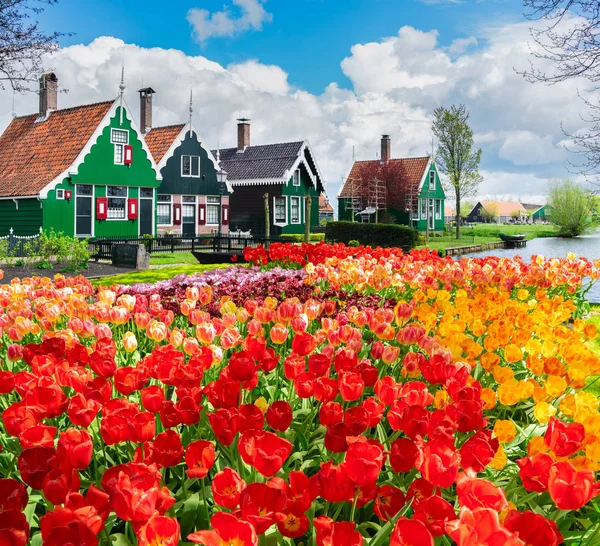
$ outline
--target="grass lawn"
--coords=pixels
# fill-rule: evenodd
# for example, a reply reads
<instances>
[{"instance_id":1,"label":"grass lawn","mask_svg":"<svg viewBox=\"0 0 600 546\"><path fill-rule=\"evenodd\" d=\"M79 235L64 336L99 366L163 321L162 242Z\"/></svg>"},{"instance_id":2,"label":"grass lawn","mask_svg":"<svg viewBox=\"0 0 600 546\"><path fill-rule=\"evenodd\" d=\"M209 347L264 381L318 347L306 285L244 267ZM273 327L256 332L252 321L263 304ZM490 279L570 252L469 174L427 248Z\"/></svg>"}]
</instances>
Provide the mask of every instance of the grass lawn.
<instances>
[{"instance_id":1,"label":"grass lawn","mask_svg":"<svg viewBox=\"0 0 600 546\"><path fill-rule=\"evenodd\" d=\"M189 274L227 267L234 264L218 264L204 265L198 264L196 260L194 265L182 265L142 271L138 271L96 279L91 281L94 286L109 286L113 284L117 284L130 285L136 283L144 283L148 282L152 283L163 280L169 279L182 273Z\"/></svg>"},{"instance_id":2,"label":"grass lawn","mask_svg":"<svg viewBox=\"0 0 600 546\"><path fill-rule=\"evenodd\" d=\"M152 254L150 260L150 265L162 265L185 264L191 264L198 265L198 262L194 256L189 252L176 252L178 253L158 254Z\"/></svg>"},{"instance_id":3,"label":"grass lawn","mask_svg":"<svg viewBox=\"0 0 600 546\"><path fill-rule=\"evenodd\" d=\"M548 225L540 225L536 224L530 225L476 224L472 227L465 226L461 227L461 237L458 241L453 234L446 234L442 237L430 236L430 242L426 245L420 246L417 248L428 248L432 250L441 250L458 247L476 245L494 242L498 242L500 233L511 235L518 234L526 234L528 240L540 237L549 237L557 235L557 230L554 226Z\"/></svg>"}]
</instances>

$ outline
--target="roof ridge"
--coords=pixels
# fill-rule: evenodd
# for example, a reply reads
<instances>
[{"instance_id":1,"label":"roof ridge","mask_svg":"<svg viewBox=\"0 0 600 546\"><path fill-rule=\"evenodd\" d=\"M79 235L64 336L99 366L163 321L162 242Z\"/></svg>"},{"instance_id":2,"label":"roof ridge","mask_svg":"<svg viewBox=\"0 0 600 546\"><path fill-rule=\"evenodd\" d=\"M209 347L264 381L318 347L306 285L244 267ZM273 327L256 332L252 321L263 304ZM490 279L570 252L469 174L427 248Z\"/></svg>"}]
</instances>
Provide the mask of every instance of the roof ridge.
<instances>
[{"instance_id":1,"label":"roof ridge","mask_svg":"<svg viewBox=\"0 0 600 546\"><path fill-rule=\"evenodd\" d=\"M183 127L188 124L187 123L186 121L186 123L182 123L166 125L163 126L153 127L150 128L150 132L155 131L160 129L164 129L178 127Z\"/></svg>"},{"instance_id":2,"label":"roof ridge","mask_svg":"<svg viewBox=\"0 0 600 546\"><path fill-rule=\"evenodd\" d=\"M59 113L67 111L70 111L75 109L88 107L97 106L108 104L114 104L114 98L113 100L101 101L93 103L79 105L62 108L57 109L52 112L52 114ZM32 113L30 114L26 114L21 116L17 116L12 119L22 119L30 117L39 117L39 113Z\"/></svg>"}]
</instances>

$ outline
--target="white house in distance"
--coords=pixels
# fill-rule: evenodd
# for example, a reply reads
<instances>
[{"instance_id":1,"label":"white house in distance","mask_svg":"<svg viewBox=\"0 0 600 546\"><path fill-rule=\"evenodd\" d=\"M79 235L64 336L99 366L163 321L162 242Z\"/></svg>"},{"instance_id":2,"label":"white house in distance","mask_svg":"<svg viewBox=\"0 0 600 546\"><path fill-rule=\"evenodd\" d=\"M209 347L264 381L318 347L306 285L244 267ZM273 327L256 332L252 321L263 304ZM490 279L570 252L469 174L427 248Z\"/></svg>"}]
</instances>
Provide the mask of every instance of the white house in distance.
<instances>
[{"instance_id":1,"label":"white house in distance","mask_svg":"<svg viewBox=\"0 0 600 546\"><path fill-rule=\"evenodd\" d=\"M471 223L480 222L487 222L510 223L527 221L529 217L528 213L521 203L517 202L485 201L479 201L470 212L466 220Z\"/></svg>"}]
</instances>

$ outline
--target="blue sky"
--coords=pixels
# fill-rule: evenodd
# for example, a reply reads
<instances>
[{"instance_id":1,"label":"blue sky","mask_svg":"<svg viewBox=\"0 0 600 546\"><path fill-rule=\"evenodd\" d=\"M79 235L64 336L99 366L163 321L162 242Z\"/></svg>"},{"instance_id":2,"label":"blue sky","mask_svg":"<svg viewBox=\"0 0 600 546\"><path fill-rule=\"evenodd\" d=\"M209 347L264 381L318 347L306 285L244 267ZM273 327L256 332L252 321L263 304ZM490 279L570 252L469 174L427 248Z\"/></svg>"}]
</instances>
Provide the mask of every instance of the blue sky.
<instances>
[{"instance_id":1,"label":"blue sky","mask_svg":"<svg viewBox=\"0 0 600 546\"><path fill-rule=\"evenodd\" d=\"M186 16L190 9L199 8L216 13L231 3L227 0L169 0L167 10L164 0L60 0L58 5L46 11L41 21L46 27L76 34L62 39L62 45L88 43L98 36L113 36L144 47L176 48L190 55L201 54L223 65L253 59L282 67L289 75L289 83L317 94L333 80L346 89L352 85L340 68L340 60L346 56L353 44L377 41L383 37L395 35L401 26L409 25L424 31L440 30L440 46L449 45L453 40L477 35L482 28L494 24L523 20L521 0L463 0L459 3L431 0L269 0L264 3L265 10L272 16L270 21L264 23L261 31L252 30L232 37L215 37L200 45L195 39ZM230 6L232 17L240 14L240 8Z\"/></svg>"},{"instance_id":2,"label":"blue sky","mask_svg":"<svg viewBox=\"0 0 600 546\"><path fill-rule=\"evenodd\" d=\"M514 70L529 68L531 24L523 16L522 0L174 0L61 0L45 11L40 22L45 29L75 33L62 39L60 50L46 60L44 69L56 72L61 87L69 92L59 95L59 108L116 97L123 62L126 75L126 101L137 114L137 88L150 84L157 92L154 99L154 126L186 121L190 88L194 93L194 121L208 146L230 146L235 144L235 119L241 116L252 118L252 144L309 139L328 186L328 196L334 199L354 157L369 160L378 154L380 134L391 134L393 157L423 156L431 150L431 121L435 107L466 104L477 145L483 149L480 171L484 178L478 196L542 202L551 178L579 178L566 170L568 134L586 129L581 117L586 112L577 92L588 87L587 82L573 80L554 86L532 85ZM31 113L38 107L35 97L0 90L0 132L10 122L13 100L17 114ZM588 97L600 100L600 91ZM568 16L563 24L573 24Z\"/></svg>"}]
</instances>

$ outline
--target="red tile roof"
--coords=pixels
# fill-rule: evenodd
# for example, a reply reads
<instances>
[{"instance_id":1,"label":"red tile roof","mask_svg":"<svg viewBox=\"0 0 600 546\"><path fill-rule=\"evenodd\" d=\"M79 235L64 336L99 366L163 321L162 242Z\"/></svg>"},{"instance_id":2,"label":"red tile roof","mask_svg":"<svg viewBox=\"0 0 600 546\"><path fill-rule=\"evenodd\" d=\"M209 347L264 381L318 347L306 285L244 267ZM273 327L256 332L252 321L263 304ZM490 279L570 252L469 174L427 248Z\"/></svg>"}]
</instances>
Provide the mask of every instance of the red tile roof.
<instances>
[{"instance_id":1,"label":"red tile roof","mask_svg":"<svg viewBox=\"0 0 600 546\"><path fill-rule=\"evenodd\" d=\"M428 156L424 157L390 159L390 162L397 162L401 163L405 171L409 183L417 185L422 179L426 168L430 160ZM352 197L352 181L360 180L360 173L363 166L370 163L378 163L380 160L367 160L365 161L355 161L349 174L338 196L339 197Z\"/></svg>"},{"instance_id":2,"label":"red tile roof","mask_svg":"<svg viewBox=\"0 0 600 546\"><path fill-rule=\"evenodd\" d=\"M494 209L493 212L497 213L498 216L511 216L515 212L520 212L521 214L525 214L526 210L521 203L517 202L503 202L485 201L481 201L482 206L491 212L490 209L490 205Z\"/></svg>"},{"instance_id":3,"label":"red tile roof","mask_svg":"<svg viewBox=\"0 0 600 546\"><path fill-rule=\"evenodd\" d=\"M44 187L72 165L79 154L91 137L103 118L110 109L114 101L109 101L58 110L51 114L47 120L36 123L37 114L14 118L0 137L0 197L37 195Z\"/></svg>"},{"instance_id":4,"label":"red tile roof","mask_svg":"<svg viewBox=\"0 0 600 546\"><path fill-rule=\"evenodd\" d=\"M145 135L145 141L156 163L158 164L175 140L184 127L184 124L173 125L153 128Z\"/></svg>"},{"instance_id":5,"label":"red tile roof","mask_svg":"<svg viewBox=\"0 0 600 546\"><path fill-rule=\"evenodd\" d=\"M330 203L325 196L325 195L321 194L319 197L319 210L325 212L333 212L333 208Z\"/></svg>"}]
</instances>

